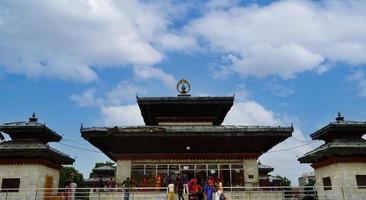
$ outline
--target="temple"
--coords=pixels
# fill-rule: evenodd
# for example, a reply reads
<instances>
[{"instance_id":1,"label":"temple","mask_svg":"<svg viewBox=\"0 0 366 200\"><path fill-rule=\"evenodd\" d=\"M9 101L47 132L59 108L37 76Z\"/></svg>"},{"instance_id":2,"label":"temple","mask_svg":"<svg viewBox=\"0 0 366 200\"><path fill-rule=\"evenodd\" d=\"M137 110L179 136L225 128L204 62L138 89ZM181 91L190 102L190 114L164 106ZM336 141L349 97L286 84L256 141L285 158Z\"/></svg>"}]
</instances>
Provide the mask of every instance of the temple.
<instances>
[{"instance_id":1,"label":"temple","mask_svg":"<svg viewBox=\"0 0 366 200\"><path fill-rule=\"evenodd\" d=\"M338 199L342 196L342 199L361 199L366 197L366 141L362 137L366 132L366 122L358 121L352 121L344 120L344 119L339 112L336 120L310 135L313 140L322 140L326 143L313 150L298 159L302 163L310 163L315 171L315 180L319 197L333 199Z\"/></svg>"},{"instance_id":2,"label":"temple","mask_svg":"<svg viewBox=\"0 0 366 200\"><path fill-rule=\"evenodd\" d=\"M196 97L189 95L190 86L187 80L181 80L177 86L179 93L176 97L137 97L137 102L144 120L145 126L131 126L99 127L81 128L80 132L83 138L102 151L111 159L117 163L116 170L116 181L121 182L130 176L136 186L162 186L162 180L167 176L173 179L178 174L184 174L191 178L196 176L199 180L203 180L210 176L220 179L225 186L258 186L259 180L257 161L258 157L280 142L291 136L293 127L282 127L234 125L221 125L234 102L234 96L206 97Z\"/></svg>"},{"instance_id":3,"label":"temple","mask_svg":"<svg viewBox=\"0 0 366 200\"><path fill-rule=\"evenodd\" d=\"M46 191L36 191L36 188L57 188L59 180L59 171L63 165L71 165L75 161L67 155L60 152L52 148L47 144L50 142L58 142L63 138L54 131L43 124L39 123L37 118L34 113L28 121L15 122L0 124L0 131L6 134L8 134L11 139L10 141L4 141L0 143L0 174L1 192L14 192L8 196L8 198L19 199L29 199L34 198L36 192L38 192L38 197L42 197L43 192L47 192L50 194L58 192L51 189ZM2 193L0 193L0 198L2 197ZM2 137L3 141L6 137Z\"/></svg>"}]
</instances>

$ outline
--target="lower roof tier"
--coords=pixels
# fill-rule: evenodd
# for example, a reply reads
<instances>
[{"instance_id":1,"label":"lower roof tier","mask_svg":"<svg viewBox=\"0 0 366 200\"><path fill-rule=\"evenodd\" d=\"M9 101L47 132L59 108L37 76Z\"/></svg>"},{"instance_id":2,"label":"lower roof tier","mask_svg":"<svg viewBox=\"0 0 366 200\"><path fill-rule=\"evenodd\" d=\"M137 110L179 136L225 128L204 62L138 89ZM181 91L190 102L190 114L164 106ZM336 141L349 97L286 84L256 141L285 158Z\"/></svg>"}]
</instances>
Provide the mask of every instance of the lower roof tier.
<instances>
[{"instance_id":1,"label":"lower roof tier","mask_svg":"<svg viewBox=\"0 0 366 200\"><path fill-rule=\"evenodd\" d=\"M19 142L9 141L0 143L0 160L25 160L40 159L44 160L60 165L72 165L75 160L67 155L54 149L43 143L31 142Z\"/></svg>"},{"instance_id":2,"label":"lower roof tier","mask_svg":"<svg viewBox=\"0 0 366 200\"><path fill-rule=\"evenodd\" d=\"M113 160L138 158L141 159L149 159L168 158L172 156L176 159L189 155L190 157L198 159L207 155L212 157L233 155L234 157L246 155L257 157L264 153L277 144L290 137L293 131L292 127L245 126L133 126L135 127L91 128L82 128L81 133L83 137Z\"/></svg>"},{"instance_id":3,"label":"lower roof tier","mask_svg":"<svg viewBox=\"0 0 366 200\"><path fill-rule=\"evenodd\" d=\"M334 142L326 143L307 153L303 156L298 159L301 163L314 163L329 159L329 158L336 157L365 157L366 159L366 141L362 139L354 140L342 140L338 139L333 141Z\"/></svg>"}]
</instances>

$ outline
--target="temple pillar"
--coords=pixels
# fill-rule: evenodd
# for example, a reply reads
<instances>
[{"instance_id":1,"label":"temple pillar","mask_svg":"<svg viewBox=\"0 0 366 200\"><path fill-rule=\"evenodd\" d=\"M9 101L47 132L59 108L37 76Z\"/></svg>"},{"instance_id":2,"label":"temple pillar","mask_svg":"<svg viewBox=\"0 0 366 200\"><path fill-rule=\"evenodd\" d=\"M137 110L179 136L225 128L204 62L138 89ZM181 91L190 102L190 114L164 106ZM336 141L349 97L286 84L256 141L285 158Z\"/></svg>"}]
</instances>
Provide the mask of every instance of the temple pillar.
<instances>
[{"instance_id":1,"label":"temple pillar","mask_svg":"<svg viewBox=\"0 0 366 200\"><path fill-rule=\"evenodd\" d=\"M258 172L257 160L255 159L244 159L243 162L244 176L245 186L248 187L258 186L259 177Z\"/></svg>"},{"instance_id":2,"label":"temple pillar","mask_svg":"<svg viewBox=\"0 0 366 200\"><path fill-rule=\"evenodd\" d=\"M116 182L118 182L122 183L127 177L131 178L131 170L132 164L131 160L119 160L117 161L116 170Z\"/></svg>"}]
</instances>

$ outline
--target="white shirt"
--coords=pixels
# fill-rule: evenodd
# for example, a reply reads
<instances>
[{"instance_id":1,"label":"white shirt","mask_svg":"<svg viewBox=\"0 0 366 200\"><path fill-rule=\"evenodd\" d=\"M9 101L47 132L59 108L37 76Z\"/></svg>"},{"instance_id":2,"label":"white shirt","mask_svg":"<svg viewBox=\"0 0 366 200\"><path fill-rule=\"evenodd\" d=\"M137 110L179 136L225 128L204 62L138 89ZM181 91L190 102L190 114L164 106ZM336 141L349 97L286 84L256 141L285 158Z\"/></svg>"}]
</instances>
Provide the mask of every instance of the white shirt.
<instances>
[{"instance_id":1,"label":"white shirt","mask_svg":"<svg viewBox=\"0 0 366 200\"><path fill-rule=\"evenodd\" d=\"M220 197L222 193L223 192L219 190L219 192L218 190L215 194L215 200L220 200Z\"/></svg>"},{"instance_id":2,"label":"white shirt","mask_svg":"<svg viewBox=\"0 0 366 200\"><path fill-rule=\"evenodd\" d=\"M168 192L173 192L174 194L174 184L172 183L171 182L168 186L168 191L166 192L170 193Z\"/></svg>"}]
</instances>

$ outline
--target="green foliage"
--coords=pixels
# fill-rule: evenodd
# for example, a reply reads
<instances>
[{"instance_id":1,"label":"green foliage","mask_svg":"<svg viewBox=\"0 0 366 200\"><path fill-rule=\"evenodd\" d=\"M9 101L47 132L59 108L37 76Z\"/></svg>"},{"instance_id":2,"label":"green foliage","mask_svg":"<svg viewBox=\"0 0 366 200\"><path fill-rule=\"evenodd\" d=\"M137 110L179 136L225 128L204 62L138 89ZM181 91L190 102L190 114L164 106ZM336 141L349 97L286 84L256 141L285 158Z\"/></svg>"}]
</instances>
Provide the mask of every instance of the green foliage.
<instances>
[{"instance_id":1,"label":"green foliage","mask_svg":"<svg viewBox=\"0 0 366 200\"><path fill-rule=\"evenodd\" d=\"M79 172L74 167L70 166L65 166L60 170L59 187L64 188L69 180L72 178L72 181L77 184L77 187L82 187L84 186L83 175Z\"/></svg>"},{"instance_id":2,"label":"green foliage","mask_svg":"<svg viewBox=\"0 0 366 200\"><path fill-rule=\"evenodd\" d=\"M315 180L313 179L309 179L307 184L304 186L314 186L315 184Z\"/></svg>"},{"instance_id":3,"label":"green foliage","mask_svg":"<svg viewBox=\"0 0 366 200\"><path fill-rule=\"evenodd\" d=\"M282 177L278 175L275 177L277 177L281 179L280 184L281 182L281 186L291 186L291 181L286 177Z\"/></svg>"}]
</instances>

